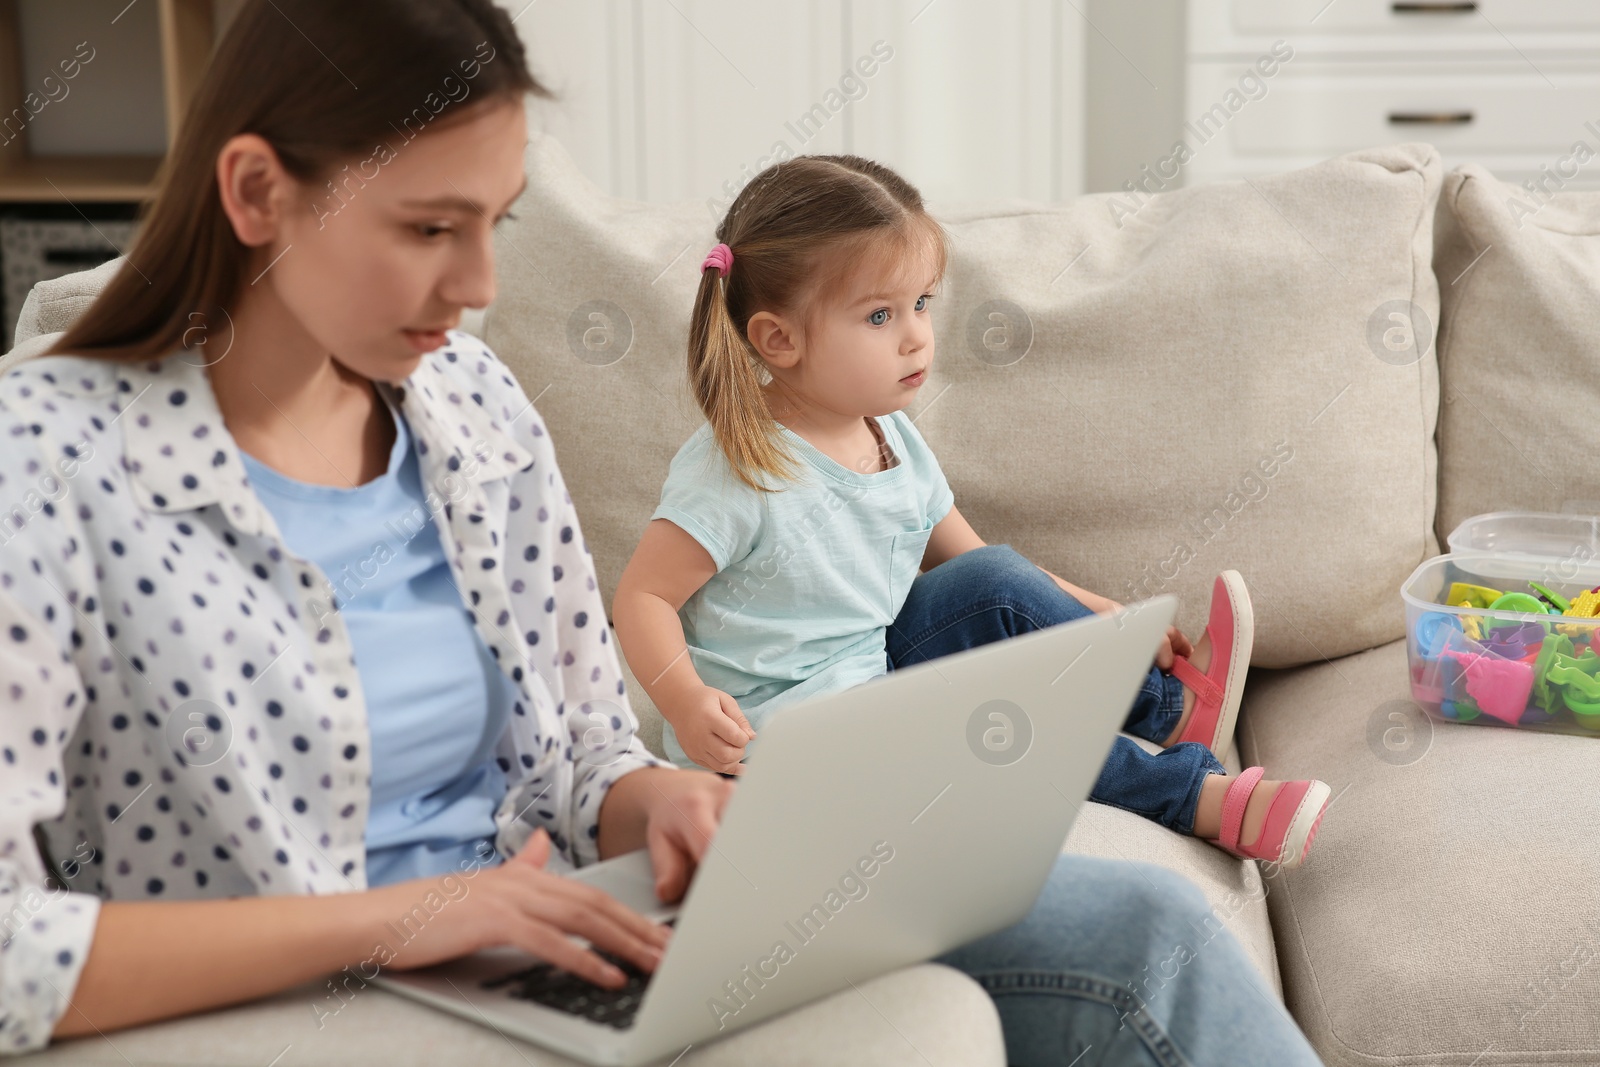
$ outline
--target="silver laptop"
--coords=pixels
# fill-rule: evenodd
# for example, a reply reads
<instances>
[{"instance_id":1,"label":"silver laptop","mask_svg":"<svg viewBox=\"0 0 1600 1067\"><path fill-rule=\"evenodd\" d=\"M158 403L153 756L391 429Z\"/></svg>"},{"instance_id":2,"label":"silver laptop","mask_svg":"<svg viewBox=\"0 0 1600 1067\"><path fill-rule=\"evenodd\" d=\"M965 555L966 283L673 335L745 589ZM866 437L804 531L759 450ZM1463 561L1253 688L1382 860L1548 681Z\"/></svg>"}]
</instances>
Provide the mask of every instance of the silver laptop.
<instances>
[{"instance_id":1,"label":"silver laptop","mask_svg":"<svg viewBox=\"0 0 1600 1067\"><path fill-rule=\"evenodd\" d=\"M592 1064L636 1065L679 1056L683 1051L899 967L925 960L1016 922L1032 908L1177 610L1174 596L1160 595L1107 615L1089 617L898 670L852 689L799 704L768 720L681 907L657 902L647 853L639 851L584 868L571 876L603 887L631 907L675 927L667 949L653 976L619 963L632 977L622 993L601 989L507 945L417 970L381 973L374 981L386 988Z\"/></svg>"}]
</instances>

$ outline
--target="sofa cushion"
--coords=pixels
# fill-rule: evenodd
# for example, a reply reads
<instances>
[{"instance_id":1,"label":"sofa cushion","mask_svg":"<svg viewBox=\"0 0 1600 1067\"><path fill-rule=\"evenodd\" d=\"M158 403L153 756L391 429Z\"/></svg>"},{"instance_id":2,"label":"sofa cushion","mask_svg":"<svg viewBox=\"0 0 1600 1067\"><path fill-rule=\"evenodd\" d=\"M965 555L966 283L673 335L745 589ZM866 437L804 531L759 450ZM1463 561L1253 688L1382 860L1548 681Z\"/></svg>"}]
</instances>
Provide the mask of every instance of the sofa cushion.
<instances>
[{"instance_id":1,"label":"sofa cushion","mask_svg":"<svg viewBox=\"0 0 1600 1067\"><path fill-rule=\"evenodd\" d=\"M478 1067L579 1067L578 1061L380 988L363 986L346 974L337 996L322 978L247 1004L98 1036L59 1041L27 1061L40 1067L125 1067L128 1063L220 1067L253 1067L278 1062L305 1067L434 1067L439 1064L471 1064ZM680 1067L732 1067L754 1063L776 1067L828 1067L845 1062L927 1067L923 1049L940 1063L1002 1067L1005 1058L998 1013L979 983L946 965L923 964L887 974L716 1041L697 1045L673 1063Z\"/></svg>"},{"instance_id":2,"label":"sofa cushion","mask_svg":"<svg viewBox=\"0 0 1600 1067\"><path fill-rule=\"evenodd\" d=\"M1262 865L1237 859L1210 844L1172 832L1143 817L1102 804L1085 803L1066 840L1063 852L1158 864L1182 875L1202 891L1212 909L1202 929L1196 929L1190 949L1196 953L1223 928L1238 939L1269 985L1282 998L1282 984L1267 904L1274 880L1264 876ZM1231 773L1239 773L1237 753L1232 751L1225 763ZM1135 738L1142 747L1154 751L1154 744Z\"/></svg>"},{"instance_id":3,"label":"sofa cushion","mask_svg":"<svg viewBox=\"0 0 1600 1067\"><path fill-rule=\"evenodd\" d=\"M1268 898L1287 1004L1329 1067L1453 1064L1492 1067L1600 1062L1600 892L1600 849L1595 849L1597 739L1430 721L1410 701L1404 639L1358 654L1294 670L1250 672L1239 740L1244 759L1285 777L1321 777L1335 791L1306 866L1275 875Z\"/></svg>"},{"instance_id":4,"label":"sofa cushion","mask_svg":"<svg viewBox=\"0 0 1600 1067\"><path fill-rule=\"evenodd\" d=\"M13 329L13 348L23 346L41 335L61 332L86 309L98 293L122 267L126 257L118 256L89 270L76 272L37 283L30 290Z\"/></svg>"},{"instance_id":5,"label":"sofa cushion","mask_svg":"<svg viewBox=\"0 0 1600 1067\"><path fill-rule=\"evenodd\" d=\"M1216 572L1234 566L1248 579L1257 610L1255 663L1288 666L1363 649L1404 633L1393 588L1433 551L1437 370L1432 349L1393 352L1372 339L1394 337L1391 308L1419 308L1430 339L1438 292L1429 266L1440 165L1431 146L1402 145L1359 152L1296 173L1156 194L1135 211L1130 196L1088 196L1063 205L1009 201L941 213L954 242L945 292L934 302L938 355L911 413L942 462L962 511L989 543L1006 542L1068 580L1126 603L1165 591L1180 594L1179 627L1198 637ZM684 380L687 324L702 257L714 240L714 215L701 203L647 204L608 197L587 180L555 138L534 136L526 157L530 183L499 250L500 290L484 325L487 342L528 384L551 431L585 524L607 601L656 503L672 455L703 420Z\"/></svg>"},{"instance_id":6,"label":"sofa cushion","mask_svg":"<svg viewBox=\"0 0 1600 1067\"><path fill-rule=\"evenodd\" d=\"M1436 269L1443 299L1440 344L1443 401L1439 419L1440 495L1437 530L1441 541L1467 516L1503 510L1569 511L1600 515L1600 468L1591 461L1600 451L1600 373L1594 372L1600 287L1600 191L1565 191L1548 198L1495 178L1478 164L1467 164L1446 176L1438 214Z\"/></svg>"}]
</instances>

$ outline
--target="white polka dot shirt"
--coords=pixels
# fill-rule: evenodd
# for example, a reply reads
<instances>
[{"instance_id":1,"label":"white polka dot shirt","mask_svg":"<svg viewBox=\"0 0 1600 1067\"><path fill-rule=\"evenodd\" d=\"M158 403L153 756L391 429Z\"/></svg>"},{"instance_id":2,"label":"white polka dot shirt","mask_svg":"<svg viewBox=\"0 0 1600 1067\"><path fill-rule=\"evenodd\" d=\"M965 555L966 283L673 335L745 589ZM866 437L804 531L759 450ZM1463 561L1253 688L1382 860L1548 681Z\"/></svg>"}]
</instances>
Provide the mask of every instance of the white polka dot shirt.
<instances>
[{"instance_id":1,"label":"white polka dot shirt","mask_svg":"<svg viewBox=\"0 0 1600 1067\"><path fill-rule=\"evenodd\" d=\"M44 1048L88 956L100 900L158 900L348 892L366 889L364 836L372 781L367 711L338 601L360 574L327 575L292 553L249 483L198 353L137 363L59 356L27 360L0 380L0 936L0 1053ZM541 824L565 859L576 866L597 860L597 811L612 782L638 767L663 764L639 742L589 550L542 421L512 374L479 340L456 331L397 387L380 382L413 428L427 497L466 614L519 695L494 754L512 785L495 814L495 849L511 857ZM38 822L52 867L48 873L30 832Z\"/></svg>"}]
</instances>

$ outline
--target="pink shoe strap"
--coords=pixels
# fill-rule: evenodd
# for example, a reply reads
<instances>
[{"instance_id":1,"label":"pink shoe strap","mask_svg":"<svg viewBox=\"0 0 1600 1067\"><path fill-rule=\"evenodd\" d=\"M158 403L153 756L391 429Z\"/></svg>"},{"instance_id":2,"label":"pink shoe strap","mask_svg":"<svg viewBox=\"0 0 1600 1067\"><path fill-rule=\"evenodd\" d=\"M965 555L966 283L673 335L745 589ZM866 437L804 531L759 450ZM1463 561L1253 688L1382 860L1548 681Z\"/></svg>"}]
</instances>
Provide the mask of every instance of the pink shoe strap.
<instances>
[{"instance_id":1,"label":"pink shoe strap","mask_svg":"<svg viewBox=\"0 0 1600 1067\"><path fill-rule=\"evenodd\" d=\"M1308 780L1283 782L1274 797L1257 841L1257 851L1262 844L1269 844L1273 857L1282 859L1278 855L1281 851L1291 823L1303 800L1313 783Z\"/></svg>"},{"instance_id":2,"label":"pink shoe strap","mask_svg":"<svg viewBox=\"0 0 1600 1067\"><path fill-rule=\"evenodd\" d=\"M1227 789L1223 800L1219 841L1228 850L1237 852L1239 848L1239 839L1248 800L1256 785L1264 777L1265 767L1255 766L1246 769L1231 782Z\"/></svg>"},{"instance_id":3,"label":"pink shoe strap","mask_svg":"<svg viewBox=\"0 0 1600 1067\"><path fill-rule=\"evenodd\" d=\"M1215 682L1191 663L1187 657L1175 655L1171 673L1196 693L1199 699L1209 704L1221 704L1224 694L1223 689Z\"/></svg>"}]
</instances>

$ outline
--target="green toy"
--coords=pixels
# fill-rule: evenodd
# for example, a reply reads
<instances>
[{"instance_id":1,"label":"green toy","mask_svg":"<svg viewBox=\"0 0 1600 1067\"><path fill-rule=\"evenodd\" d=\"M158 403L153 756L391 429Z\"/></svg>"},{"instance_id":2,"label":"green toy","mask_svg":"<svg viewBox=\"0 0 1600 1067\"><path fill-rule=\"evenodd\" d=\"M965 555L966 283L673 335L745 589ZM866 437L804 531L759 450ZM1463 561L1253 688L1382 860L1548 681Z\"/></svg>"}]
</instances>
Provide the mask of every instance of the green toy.
<instances>
[{"instance_id":1,"label":"green toy","mask_svg":"<svg viewBox=\"0 0 1600 1067\"><path fill-rule=\"evenodd\" d=\"M1547 714L1556 715L1560 701L1559 687L1551 684L1548 672L1558 656L1571 658L1576 650L1570 637L1560 633L1546 635L1534 668L1535 679L1533 692L1539 707Z\"/></svg>"},{"instance_id":2,"label":"green toy","mask_svg":"<svg viewBox=\"0 0 1600 1067\"><path fill-rule=\"evenodd\" d=\"M1570 608L1570 601L1542 584L1530 581L1529 584L1543 600L1555 609L1553 613L1566 614Z\"/></svg>"},{"instance_id":3,"label":"green toy","mask_svg":"<svg viewBox=\"0 0 1600 1067\"><path fill-rule=\"evenodd\" d=\"M1518 592L1508 592L1501 595L1488 605L1489 610L1545 615L1549 613L1545 603L1531 594ZM1484 627L1489 630L1522 625L1521 620L1492 617L1485 618ZM1538 620L1547 635L1552 629L1551 623L1544 620Z\"/></svg>"},{"instance_id":4,"label":"green toy","mask_svg":"<svg viewBox=\"0 0 1600 1067\"><path fill-rule=\"evenodd\" d=\"M1548 672L1550 683L1565 686L1564 701L1579 723L1587 729L1600 731L1600 678L1595 677L1600 670L1600 656L1591 648L1578 657L1556 654Z\"/></svg>"}]
</instances>

